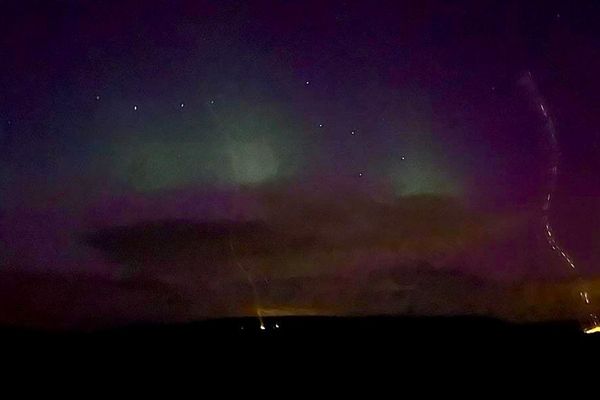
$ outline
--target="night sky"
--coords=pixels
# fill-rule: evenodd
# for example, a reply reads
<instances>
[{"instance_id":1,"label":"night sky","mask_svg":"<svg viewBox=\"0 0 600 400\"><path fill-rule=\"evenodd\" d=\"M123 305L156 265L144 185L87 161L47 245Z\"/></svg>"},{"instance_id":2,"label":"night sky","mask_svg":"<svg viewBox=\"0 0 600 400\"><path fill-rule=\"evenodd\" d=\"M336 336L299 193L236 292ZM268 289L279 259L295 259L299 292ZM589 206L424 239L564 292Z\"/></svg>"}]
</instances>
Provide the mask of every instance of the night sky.
<instances>
[{"instance_id":1,"label":"night sky","mask_svg":"<svg viewBox=\"0 0 600 400\"><path fill-rule=\"evenodd\" d=\"M4 1L0 7L0 301L10 305L1 323L53 326L103 325L141 320L184 320L231 315L315 313L319 314L390 313L438 314L479 313L526 319L518 297L511 306L497 306L497 292L538 285L584 284L567 290L584 297L583 307L594 307L590 298L600 297L600 201L600 27L600 3L593 1L382 1L139 1ZM561 317L588 313L574 304Z\"/></svg>"}]
</instances>

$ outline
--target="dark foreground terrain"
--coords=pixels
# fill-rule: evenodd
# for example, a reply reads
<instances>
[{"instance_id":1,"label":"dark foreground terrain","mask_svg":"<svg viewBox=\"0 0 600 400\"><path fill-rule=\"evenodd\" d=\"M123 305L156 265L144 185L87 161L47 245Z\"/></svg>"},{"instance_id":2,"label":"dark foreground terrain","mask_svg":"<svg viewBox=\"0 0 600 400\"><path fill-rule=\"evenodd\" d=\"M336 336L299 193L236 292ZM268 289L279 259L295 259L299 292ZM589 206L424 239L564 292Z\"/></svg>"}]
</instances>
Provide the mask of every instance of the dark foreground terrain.
<instances>
[{"instance_id":1,"label":"dark foreground terrain","mask_svg":"<svg viewBox=\"0 0 600 400\"><path fill-rule=\"evenodd\" d=\"M160 383L174 389L183 382L197 388L214 383L223 390L260 387L273 392L274 388L287 382L300 388L319 386L324 381L337 387L356 382L385 381L393 385L412 383L423 389L422 382L428 382L426 386L439 390L447 389L438 378L459 382L472 382L480 377L502 381L502 385L523 380L531 382L533 376L542 376L547 381L546 369L560 374L565 371L575 374L594 371L591 367L600 347L600 336L583 334L576 322L521 325L483 318L403 318L381 317L352 318L302 317L265 318L265 329L261 330L257 320L250 318L214 320L178 325L141 325L94 332L45 332L6 328L1 331L0 338L3 365L11 375L32 385L44 380L63 388L67 381L75 383L84 390L104 388L119 389L123 384L137 388L148 388ZM235 376L247 380L242 385Z\"/></svg>"},{"instance_id":2,"label":"dark foreground terrain","mask_svg":"<svg viewBox=\"0 0 600 400\"><path fill-rule=\"evenodd\" d=\"M142 324L103 330L85 332L69 331L44 331L5 327L0 332L0 338L5 354L48 353L59 352L64 355L99 357L110 356L125 358L138 354L198 355L213 352L236 350L249 350L267 353L283 351L293 352L300 349L341 351L349 353L385 349L392 352L435 351L482 351L489 354L500 349L550 350L565 346L582 349L600 347L600 334L585 335L577 322L555 322L522 324L506 322L490 318L468 317L384 317L271 317L263 319L263 330L258 318L233 318L203 321L185 324Z\"/></svg>"}]
</instances>

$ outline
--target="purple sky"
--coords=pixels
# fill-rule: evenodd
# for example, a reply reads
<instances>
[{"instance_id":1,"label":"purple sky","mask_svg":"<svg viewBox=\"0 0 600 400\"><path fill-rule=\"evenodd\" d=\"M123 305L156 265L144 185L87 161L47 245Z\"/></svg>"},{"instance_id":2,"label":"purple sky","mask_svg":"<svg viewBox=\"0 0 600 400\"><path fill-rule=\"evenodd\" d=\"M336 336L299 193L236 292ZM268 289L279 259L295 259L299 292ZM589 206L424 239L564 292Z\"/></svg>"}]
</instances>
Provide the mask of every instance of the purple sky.
<instances>
[{"instance_id":1,"label":"purple sky","mask_svg":"<svg viewBox=\"0 0 600 400\"><path fill-rule=\"evenodd\" d=\"M594 2L520 1L331 2L71 1L54 4L13 1L0 5L0 143L4 157L0 162L0 266L9 272L95 279L112 284L151 282L183 296L190 305L231 297L230 288L249 279L266 283L265 294L293 279L337 278L356 291L367 285L361 276L442 273L494 283L552 281L600 274L599 233L600 102L598 5ZM228 314L221 305L179 314L166 308L162 316ZM558 247L552 250L543 224L547 215ZM352 311L352 300L339 300L337 313ZM550 186L552 161L558 160L555 186ZM542 209L549 190L554 198L546 215ZM143 307L124 320L148 317ZM315 298L336 298L314 287ZM18 304L24 294L17 289L9 300ZM562 251L577 265L570 268Z\"/></svg>"}]
</instances>

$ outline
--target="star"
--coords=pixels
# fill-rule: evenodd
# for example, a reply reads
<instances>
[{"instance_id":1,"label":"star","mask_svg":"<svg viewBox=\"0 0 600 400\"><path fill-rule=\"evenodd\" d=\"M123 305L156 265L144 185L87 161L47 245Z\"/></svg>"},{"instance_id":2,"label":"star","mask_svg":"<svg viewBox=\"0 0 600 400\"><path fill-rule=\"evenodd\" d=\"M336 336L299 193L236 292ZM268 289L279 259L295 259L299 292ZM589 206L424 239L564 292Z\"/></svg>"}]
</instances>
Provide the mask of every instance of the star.
<instances>
[{"instance_id":1,"label":"star","mask_svg":"<svg viewBox=\"0 0 600 400\"><path fill-rule=\"evenodd\" d=\"M100 100L101 96L100 98L100 95L96 95L95 98L96 100Z\"/></svg>"},{"instance_id":2,"label":"star","mask_svg":"<svg viewBox=\"0 0 600 400\"><path fill-rule=\"evenodd\" d=\"M405 160L405 156L401 156L401 160Z\"/></svg>"},{"instance_id":3,"label":"star","mask_svg":"<svg viewBox=\"0 0 600 400\"><path fill-rule=\"evenodd\" d=\"M355 135L356 132L353 130L352 132L351 130L351 135Z\"/></svg>"},{"instance_id":4,"label":"star","mask_svg":"<svg viewBox=\"0 0 600 400\"><path fill-rule=\"evenodd\" d=\"M357 175L360 177L364 176L363 175L363 173L361 172Z\"/></svg>"},{"instance_id":5,"label":"star","mask_svg":"<svg viewBox=\"0 0 600 400\"><path fill-rule=\"evenodd\" d=\"M320 127L318 128L322 128L323 126L323 125L321 122L318 126Z\"/></svg>"},{"instance_id":6,"label":"star","mask_svg":"<svg viewBox=\"0 0 600 400\"><path fill-rule=\"evenodd\" d=\"M210 100L210 104L214 104L214 100Z\"/></svg>"},{"instance_id":7,"label":"star","mask_svg":"<svg viewBox=\"0 0 600 400\"><path fill-rule=\"evenodd\" d=\"M180 108L184 108L185 104L184 103L180 103Z\"/></svg>"},{"instance_id":8,"label":"star","mask_svg":"<svg viewBox=\"0 0 600 400\"><path fill-rule=\"evenodd\" d=\"M133 108L134 111L137 111L138 107L137 105L134 105Z\"/></svg>"},{"instance_id":9,"label":"star","mask_svg":"<svg viewBox=\"0 0 600 400\"><path fill-rule=\"evenodd\" d=\"M309 85L310 83L311 82L307 80L305 83L305 85Z\"/></svg>"}]
</instances>

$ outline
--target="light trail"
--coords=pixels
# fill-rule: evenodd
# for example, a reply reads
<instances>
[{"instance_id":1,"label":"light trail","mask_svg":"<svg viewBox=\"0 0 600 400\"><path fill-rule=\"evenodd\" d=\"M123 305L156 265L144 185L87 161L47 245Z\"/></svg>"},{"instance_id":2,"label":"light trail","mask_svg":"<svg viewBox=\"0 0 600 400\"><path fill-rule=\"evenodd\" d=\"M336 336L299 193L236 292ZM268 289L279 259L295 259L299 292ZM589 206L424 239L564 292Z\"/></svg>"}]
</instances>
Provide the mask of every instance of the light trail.
<instances>
[{"instance_id":1,"label":"light trail","mask_svg":"<svg viewBox=\"0 0 600 400\"><path fill-rule=\"evenodd\" d=\"M559 171L560 158L561 154L557 137L557 130L554 121L549 113L548 108L536 85L531 72L528 72L520 81L527 89L541 113L542 118L545 123L545 131L548 136L548 140L550 147L550 159L548 171L548 177L549 183L542 207L542 223L546 240L551 249L558 254L574 273L578 273L576 265L572 258L557 240L551 224L550 216L551 202L557 186ZM600 323L596 314L592 312L589 315L591 324L584 328L584 333L596 333L600 332ZM580 296L584 306L590 308L593 306L588 291L580 291Z\"/></svg>"}]
</instances>

